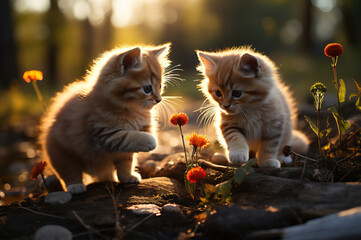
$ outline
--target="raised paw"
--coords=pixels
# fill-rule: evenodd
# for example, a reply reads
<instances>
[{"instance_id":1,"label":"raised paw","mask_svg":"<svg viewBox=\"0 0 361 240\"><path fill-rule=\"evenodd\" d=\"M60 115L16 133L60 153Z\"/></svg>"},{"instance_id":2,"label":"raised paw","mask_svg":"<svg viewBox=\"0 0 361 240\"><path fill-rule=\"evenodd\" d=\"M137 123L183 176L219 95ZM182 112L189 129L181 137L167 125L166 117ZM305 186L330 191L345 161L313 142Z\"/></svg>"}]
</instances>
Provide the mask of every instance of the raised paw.
<instances>
[{"instance_id":1,"label":"raised paw","mask_svg":"<svg viewBox=\"0 0 361 240\"><path fill-rule=\"evenodd\" d=\"M87 189L85 185L81 183L82 184L74 184L67 186L67 191L73 195L80 194L86 192Z\"/></svg>"},{"instance_id":2,"label":"raised paw","mask_svg":"<svg viewBox=\"0 0 361 240\"><path fill-rule=\"evenodd\" d=\"M147 152L152 150L156 148L157 144L156 139L150 134L146 132L145 132L141 134L134 143L133 151L136 152Z\"/></svg>"},{"instance_id":3,"label":"raised paw","mask_svg":"<svg viewBox=\"0 0 361 240\"><path fill-rule=\"evenodd\" d=\"M241 165L242 163L246 163L249 159L249 152L247 151L230 151L229 154L229 158L230 162L237 165Z\"/></svg>"},{"instance_id":4,"label":"raised paw","mask_svg":"<svg viewBox=\"0 0 361 240\"><path fill-rule=\"evenodd\" d=\"M139 183L141 179L141 178L140 174L136 173L132 173L131 175L119 175L118 173L118 180L122 183Z\"/></svg>"},{"instance_id":5,"label":"raised paw","mask_svg":"<svg viewBox=\"0 0 361 240\"><path fill-rule=\"evenodd\" d=\"M259 167L264 168L280 168L281 165L279 160L275 159L267 159L259 162Z\"/></svg>"}]
</instances>

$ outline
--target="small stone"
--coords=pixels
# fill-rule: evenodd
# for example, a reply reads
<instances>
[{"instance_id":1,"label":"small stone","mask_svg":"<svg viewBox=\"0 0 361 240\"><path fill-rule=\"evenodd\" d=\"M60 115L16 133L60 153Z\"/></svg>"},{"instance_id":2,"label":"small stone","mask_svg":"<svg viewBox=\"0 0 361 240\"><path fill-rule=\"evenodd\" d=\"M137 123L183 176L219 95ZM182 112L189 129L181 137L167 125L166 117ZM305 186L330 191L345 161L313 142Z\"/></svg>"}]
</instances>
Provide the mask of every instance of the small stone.
<instances>
[{"instance_id":1,"label":"small stone","mask_svg":"<svg viewBox=\"0 0 361 240\"><path fill-rule=\"evenodd\" d=\"M154 204L137 204L139 205L134 205L127 208L127 210L131 210L134 214L142 215L147 214L159 214L161 209L160 207Z\"/></svg>"},{"instance_id":2,"label":"small stone","mask_svg":"<svg viewBox=\"0 0 361 240\"><path fill-rule=\"evenodd\" d=\"M226 157L223 153L216 152L212 157L211 160L212 163L219 165L223 165L227 166L229 163Z\"/></svg>"},{"instance_id":3,"label":"small stone","mask_svg":"<svg viewBox=\"0 0 361 240\"><path fill-rule=\"evenodd\" d=\"M63 189L61 184L57 177L54 175L49 175L51 176L47 176L47 178L45 180L46 183L49 189L48 188L49 192L51 192L62 191ZM42 182L42 187L45 188L44 182L43 184Z\"/></svg>"},{"instance_id":4,"label":"small stone","mask_svg":"<svg viewBox=\"0 0 361 240\"><path fill-rule=\"evenodd\" d=\"M146 160L140 167L140 172L142 176L142 178L148 178L153 176L157 166L155 161L153 160Z\"/></svg>"},{"instance_id":5,"label":"small stone","mask_svg":"<svg viewBox=\"0 0 361 240\"><path fill-rule=\"evenodd\" d=\"M52 192L48 194L45 198L45 203L52 205L61 205L66 203L70 201L72 197L72 195L68 192L60 191L56 191L58 192Z\"/></svg>"},{"instance_id":6,"label":"small stone","mask_svg":"<svg viewBox=\"0 0 361 240\"><path fill-rule=\"evenodd\" d=\"M38 229L35 234L34 239L37 240L71 240L72 238L73 237L71 232L67 229L61 226L55 225L47 225Z\"/></svg>"},{"instance_id":7,"label":"small stone","mask_svg":"<svg viewBox=\"0 0 361 240\"><path fill-rule=\"evenodd\" d=\"M169 203L167 204L162 207L162 211L164 212L175 213L180 213L181 210L179 205L177 204L173 204Z\"/></svg>"}]
</instances>

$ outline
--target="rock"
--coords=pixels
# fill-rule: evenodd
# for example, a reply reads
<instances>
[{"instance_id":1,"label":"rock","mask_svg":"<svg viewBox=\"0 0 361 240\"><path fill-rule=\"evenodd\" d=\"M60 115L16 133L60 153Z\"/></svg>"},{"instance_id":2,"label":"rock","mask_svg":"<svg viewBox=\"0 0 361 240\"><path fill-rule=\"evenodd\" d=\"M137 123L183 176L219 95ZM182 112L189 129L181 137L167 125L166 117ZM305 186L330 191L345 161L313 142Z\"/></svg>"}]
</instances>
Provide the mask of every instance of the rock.
<instances>
[{"instance_id":1,"label":"rock","mask_svg":"<svg viewBox=\"0 0 361 240\"><path fill-rule=\"evenodd\" d=\"M162 212L176 213L180 213L181 211L181 209L179 205L177 204L173 204L169 203L165 205L162 208Z\"/></svg>"},{"instance_id":2,"label":"rock","mask_svg":"<svg viewBox=\"0 0 361 240\"><path fill-rule=\"evenodd\" d=\"M154 176L155 177L167 177L176 179L182 182L184 181L185 163L185 157L183 152L179 153L177 153L169 155L161 161L159 168L160 166L160 168L155 171Z\"/></svg>"},{"instance_id":3,"label":"rock","mask_svg":"<svg viewBox=\"0 0 361 240\"><path fill-rule=\"evenodd\" d=\"M220 238L225 239L238 239L243 237L245 233L256 230L278 228L285 227L297 223L297 220L291 211L278 211L278 209L271 211L256 209L243 209L242 207L234 205L220 206L214 214L208 217L205 223L205 228L206 236L212 236L212 239L216 239Z\"/></svg>"},{"instance_id":4,"label":"rock","mask_svg":"<svg viewBox=\"0 0 361 240\"><path fill-rule=\"evenodd\" d=\"M37 240L71 240L72 238L73 237L71 232L67 229L61 226L55 225L47 225L38 229L35 234L34 239Z\"/></svg>"},{"instance_id":5,"label":"rock","mask_svg":"<svg viewBox=\"0 0 361 240\"><path fill-rule=\"evenodd\" d=\"M223 165L228 166L229 164L229 163L226 157L223 153L216 152L213 156L212 156L210 161L215 164L219 165Z\"/></svg>"},{"instance_id":6,"label":"rock","mask_svg":"<svg viewBox=\"0 0 361 240\"><path fill-rule=\"evenodd\" d=\"M157 166L156 162L153 160L146 160L144 163L139 166L139 171L143 179L144 178L149 178L153 176Z\"/></svg>"},{"instance_id":7,"label":"rock","mask_svg":"<svg viewBox=\"0 0 361 240\"><path fill-rule=\"evenodd\" d=\"M48 194L45 198L45 203L52 205L60 205L64 204L68 202L72 199L72 195L68 192L60 191L56 191L58 192L52 192Z\"/></svg>"},{"instance_id":8,"label":"rock","mask_svg":"<svg viewBox=\"0 0 361 240\"><path fill-rule=\"evenodd\" d=\"M159 214L161 209L160 207L154 204L137 204L139 205L134 205L127 208L127 210L129 210L133 212L135 214L141 215L146 214L146 215L153 214Z\"/></svg>"},{"instance_id":9,"label":"rock","mask_svg":"<svg viewBox=\"0 0 361 240\"><path fill-rule=\"evenodd\" d=\"M62 185L61 184L57 177L55 175L51 175L49 176L45 179L45 180L49 189L47 190L50 192L63 191ZM42 187L45 188L44 183L42 183Z\"/></svg>"}]
</instances>

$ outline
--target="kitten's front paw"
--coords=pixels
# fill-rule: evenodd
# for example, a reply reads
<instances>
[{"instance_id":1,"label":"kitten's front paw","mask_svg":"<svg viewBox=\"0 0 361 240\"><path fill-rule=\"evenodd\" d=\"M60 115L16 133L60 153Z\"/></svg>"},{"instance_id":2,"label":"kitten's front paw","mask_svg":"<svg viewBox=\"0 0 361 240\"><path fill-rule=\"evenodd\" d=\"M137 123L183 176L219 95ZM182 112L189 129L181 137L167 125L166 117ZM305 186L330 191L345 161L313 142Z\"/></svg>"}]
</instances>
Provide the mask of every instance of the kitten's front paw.
<instances>
[{"instance_id":1,"label":"kitten's front paw","mask_svg":"<svg viewBox=\"0 0 361 240\"><path fill-rule=\"evenodd\" d=\"M229 159L231 163L238 165L240 165L247 162L249 159L249 152L247 151L230 151L229 154Z\"/></svg>"},{"instance_id":2,"label":"kitten's front paw","mask_svg":"<svg viewBox=\"0 0 361 240\"><path fill-rule=\"evenodd\" d=\"M287 156L281 155L277 158L279 159L281 163L289 164L293 162L291 161L293 161L291 156Z\"/></svg>"},{"instance_id":3,"label":"kitten's front paw","mask_svg":"<svg viewBox=\"0 0 361 240\"><path fill-rule=\"evenodd\" d=\"M146 132L145 132L141 134L137 140L134 147L134 152L148 152L156 148L157 144L156 139L150 134Z\"/></svg>"},{"instance_id":4,"label":"kitten's front paw","mask_svg":"<svg viewBox=\"0 0 361 240\"><path fill-rule=\"evenodd\" d=\"M86 192L87 189L85 185L83 184L73 184L68 186L67 187L67 191L73 195L80 194Z\"/></svg>"},{"instance_id":5,"label":"kitten's front paw","mask_svg":"<svg viewBox=\"0 0 361 240\"><path fill-rule=\"evenodd\" d=\"M141 178L140 174L136 173L134 173L130 175L118 175L118 180L122 183L139 183L141 179Z\"/></svg>"},{"instance_id":6,"label":"kitten's front paw","mask_svg":"<svg viewBox=\"0 0 361 240\"><path fill-rule=\"evenodd\" d=\"M264 168L268 167L269 168L280 168L281 164L280 166L280 161L276 159L267 159L259 162L259 167Z\"/></svg>"}]
</instances>

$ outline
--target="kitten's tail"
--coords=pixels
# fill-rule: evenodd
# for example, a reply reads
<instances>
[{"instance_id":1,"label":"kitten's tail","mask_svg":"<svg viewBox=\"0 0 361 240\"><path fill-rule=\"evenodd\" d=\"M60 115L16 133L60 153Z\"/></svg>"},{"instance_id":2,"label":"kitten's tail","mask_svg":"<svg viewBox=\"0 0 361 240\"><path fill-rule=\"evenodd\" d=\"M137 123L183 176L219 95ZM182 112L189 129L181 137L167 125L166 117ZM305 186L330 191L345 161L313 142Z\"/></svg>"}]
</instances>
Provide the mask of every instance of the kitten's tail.
<instances>
[{"instance_id":1,"label":"kitten's tail","mask_svg":"<svg viewBox=\"0 0 361 240\"><path fill-rule=\"evenodd\" d=\"M308 150L310 141L309 140L304 133L301 132L296 130L293 130L292 133L292 137L290 145L291 145L293 151L297 153L304 154L306 154Z\"/></svg>"}]
</instances>

